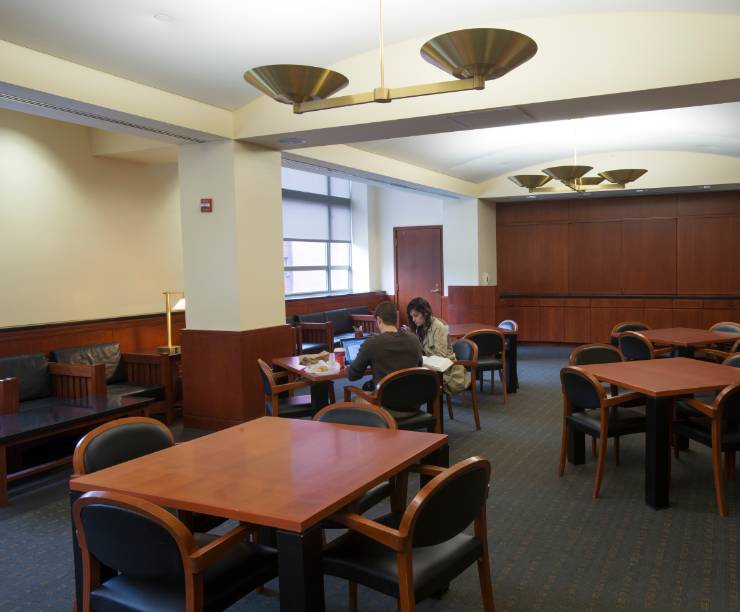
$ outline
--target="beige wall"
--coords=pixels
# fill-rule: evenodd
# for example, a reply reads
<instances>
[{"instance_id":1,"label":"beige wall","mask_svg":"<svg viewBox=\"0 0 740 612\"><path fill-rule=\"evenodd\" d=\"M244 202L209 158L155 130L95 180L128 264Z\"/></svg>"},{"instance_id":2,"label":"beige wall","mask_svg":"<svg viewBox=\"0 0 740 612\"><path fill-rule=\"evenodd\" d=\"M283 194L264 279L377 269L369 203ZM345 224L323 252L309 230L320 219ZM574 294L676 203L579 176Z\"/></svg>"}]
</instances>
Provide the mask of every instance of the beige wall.
<instances>
[{"instance_id":1,"label":"beige wall","mask_svg":"<svg viewBox=\"0 0 740 612\"><path fill-rule=\"evenodd\" d=\"M163 311L162 290L182 288L182 262L177 167L173 165L145 165L91 157L87 128L0 109L0 254L3 264L0 279L0 327L72 320L81 320L157 312Z\"/></svg>"}]
</instances>

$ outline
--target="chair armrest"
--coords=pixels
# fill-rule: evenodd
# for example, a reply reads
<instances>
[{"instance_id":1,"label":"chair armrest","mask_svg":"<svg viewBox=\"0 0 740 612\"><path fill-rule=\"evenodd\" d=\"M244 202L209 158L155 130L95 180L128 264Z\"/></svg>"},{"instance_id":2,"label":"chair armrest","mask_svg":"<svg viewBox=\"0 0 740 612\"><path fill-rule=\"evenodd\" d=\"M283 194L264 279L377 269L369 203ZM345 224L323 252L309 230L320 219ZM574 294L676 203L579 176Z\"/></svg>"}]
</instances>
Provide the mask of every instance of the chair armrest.
<instances>
[{"instance_id":1,"label":"chair armrest","mask_svg":"<svg viewBox=\"0 0 740 612\"><path fill-rule=\"evenodd\" d=\"M274 386L272 391L275 393L279 393L309 386L311 384L310 381L303 379L297 381Z\"/></svg>"},{"instance_id":2,"label":"chair armrest","mask_svg":"<svg viewBox=\"0 0 740 612\"><path fill-rule=\"evenodd\" d=\"M49 366L49 371L53 378L55 395L63 399L82 399L82 397L89 397L106 394L106 373L104 364L89 365L51 362ZM83 379L82 383L75 384L74 379ZM77 395L79 390L83 395Z\"/></svg>"},{"instance_id":3,"label":"chair armrest","mask_svg":"<svg viewBox=\"0 0 740 612\"><path fill-rule=\"evenodd\" d=\"M653 350L654 355L662 355L671 353L673 350L673 346L668 346L670 347L658 348L654 349L654 352Z\"/></svg>"},{"instance_id":4,"label":"chair armrest","mask_svg":"<svg viewBox=\"0 0 740 612\"><path fill-rule=\"evenodd\" d=\"M19 382L17 378L6 378L4 379L0 379L0 415L19 413Z\"/></svg>"},{"instance_id":5,"label":"chair armrest","mask_svg":"<svg viewBox=\"0 0 740 612\"><path fill-rule=\"evenodd\" d=\"M168 388L172 386L171 377L171 367L170 356L166 354L155 354L123 353L122 360L126 367L127 380L132 383L139 384L157 384L162 385ZM167 395L172 394L172 389L168 389Z\"/></svg>"},{"instance_id":6,"label":"chair armrest","mask_svg":"<svg viewBox=\"0 0 740 612\"><path fill-rule=\"evenodd\" d=\"M702 354L706 354L710 355L715 356L723 360L733 355L734 353L717 349L705 348L700 351L697 351L697 354L701 353Z\"/></svg>"},{"instance_id":7,"label":"chair armrest","mask_svg":"<svg viewBox=\"0 0 740 612\"><path fill-rule=\"evenodd\" d=\"M478 364L477 363L471 360L454 360L452 365L461 365L467 367L472 367Z\"/></svg>"},{"instance_id":8,"label":"chair armrest","mask_svg":"<svg viewBox=\"0 0 740 612\"><path fill-rule=\"evenodd\" d=\"M351 385L344 387L344 397L345 401L350 401L352 394L356 395L360 397L366 401L373 404L378 400L374 393L369 393L362 389L362 388Z\"/></svg>"},{"instance_id":9,"label":"chair armrest","mask_svg":"<svg viewBox=\"0 0 740 612\"><path fill-rule=\"evenodd\" d=\"M618 406L626 402L634 400L639 399L643 397L640 393L634 392L626 393L611 397L610 397L605 400L605 405L610 408Z\"/></svg>"},{"instance_id":10,"label":"chair armrest","mask_svg":"<svg viewBox=\"0 0 740 612\"><path fill-rule=\"evenodd\" d=\"M196 550L190 555L189 560L190 568L193 573L199 573L223 557L232 548L254 532L255 528L251 525L247 524L240 524L219 537L215 540L203 547Z\"/></svg>"},{"instance_id":11,"label":"chair armrest","mask_svg":"<svg viewBox=\"0 0 740 612\"><path fill-rule=\"evenodd\" d=\"M688 398L680 400L709 417L713 417L717 411L713 407L697 400L693 398Z\"/></svg>"},{"instance_id":12,"label":"chair armrest","mask_svg":"<svg viewBox=\"0 0 740 612\"><path fill-rule=\"evenodd\" d=\"M277 371L273 371L273 376L277 381L277 379L288 378L289 380L290 374L288 371L283 370L279 370Z\"/></svg>"},{"instance_id":13,"label":"chair armrest","mask_svg":"<svg viewBox=\"0 0 740 612\"><path fill-rule=\"evenodd\" d=\"M378 523L358 514L349 512L340 512L333 515L330 519L377 542L397 552L404 550L406 544L407 538L402 537L399 531Z\"/></svg>"},{"instance_id":14,"label":"chair armrest","mask_svg":"<svg viewBox=\"0 0 740 612\"><path fill-rule=\"evenodd\" d=\"M411 472L419 473L425 475L432 476L436 476L444 472L445 468L439 466L424 464L418 464L409 467L406 471Z\"/></svg>"}]
</instances>

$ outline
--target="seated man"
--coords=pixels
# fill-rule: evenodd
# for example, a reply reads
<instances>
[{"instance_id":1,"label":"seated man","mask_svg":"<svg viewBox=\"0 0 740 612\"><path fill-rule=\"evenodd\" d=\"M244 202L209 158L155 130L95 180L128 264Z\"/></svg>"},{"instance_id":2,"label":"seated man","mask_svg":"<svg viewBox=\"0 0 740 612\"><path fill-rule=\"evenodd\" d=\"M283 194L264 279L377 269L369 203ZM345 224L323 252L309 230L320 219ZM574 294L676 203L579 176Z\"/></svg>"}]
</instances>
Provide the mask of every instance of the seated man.
<instances>
[{"instance_id":1,"label":"seated man","mask_svg":"<svg viewBox=\"0 0 740 612\"><path fill-rule=\"evenodd\" d=\"M384 377L388 374L401 369L422 366L422 348L417 336L407 331L399 331L397 327L397 311L395 306L392 302L386 301L379 304L374 312L380 333L366 339L355 358L349 367L347 373L349 380L357 380L363 377L368 364L372 369L373 379L371 389Z\"/></svg>"}]
</instances>

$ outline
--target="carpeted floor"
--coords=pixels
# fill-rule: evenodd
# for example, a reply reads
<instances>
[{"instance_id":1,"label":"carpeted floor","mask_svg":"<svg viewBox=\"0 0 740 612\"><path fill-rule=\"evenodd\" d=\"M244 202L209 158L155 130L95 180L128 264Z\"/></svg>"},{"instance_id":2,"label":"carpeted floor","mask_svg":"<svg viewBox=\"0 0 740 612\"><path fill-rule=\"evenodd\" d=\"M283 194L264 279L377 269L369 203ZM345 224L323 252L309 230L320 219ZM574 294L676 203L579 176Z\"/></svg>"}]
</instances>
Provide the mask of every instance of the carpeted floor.
<instances>
[{"instance_id":1,"label":"carpeted floor","mask_svg":"<svg viewBox=\"0 0 740 612\"><path fill-rule=\"evenodd\" d=\"M591 499L595 463L588 452L586 466L568 466L563 479L557 477L562 411L558 372L567 360L570 347L520 346L520 389L504 406L498 385L496 395L483 394L481 406L482 431L474 431L470 408L455 404L455 420L447 424L453 461L477 454L492 460L493 476L488 508L489 542L492 555L494 594L498 611L561 610L740 610L738 525L740 514L740 482L728 482L726 491L730 516L722 520L716 512L708 450L695 444L673 465L671 509L655 512L643 503L643 436L637 435L623 439L620 468L615 468L611 451L607 459L601 499ZM0 611L69 610L73 580L66 478L69 472L61 471L11 488L11 505L0 510ZM475 565L453 582L444 598L421 602L418 609L457 612L482 609ZM278 584L274 580L263 594L251 594L230 610L279 611ZM336 579L326 578L327 611L346 610L346 585ZM360 610L375 611L396 609L394 600L360 587ZM191 437L195 432L183 431L179 436Z\"/></svg>"}]
</instances>

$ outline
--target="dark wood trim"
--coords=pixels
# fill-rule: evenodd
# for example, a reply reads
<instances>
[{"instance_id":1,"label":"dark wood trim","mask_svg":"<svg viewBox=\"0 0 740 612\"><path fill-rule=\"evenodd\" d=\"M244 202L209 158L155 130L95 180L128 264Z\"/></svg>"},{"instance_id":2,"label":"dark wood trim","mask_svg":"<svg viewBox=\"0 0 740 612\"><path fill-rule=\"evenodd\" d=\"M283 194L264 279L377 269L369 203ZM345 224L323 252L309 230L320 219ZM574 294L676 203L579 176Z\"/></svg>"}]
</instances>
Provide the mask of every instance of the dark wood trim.
<instances>
[{"instance_id":1,"label":"dark wood trim","mask_svg":"<svg viewBox=\"0 0 740 612\"><path fill-rule=\"evenodd\" d=\"M290 316L314 312L318 312L348 307L365 306L372 312L380 302L391 299L384 291L372 291L370 292L335 295L327 295L299 298L289 298L285 300L286 316Z\"/></svg>"}]
</instances>

